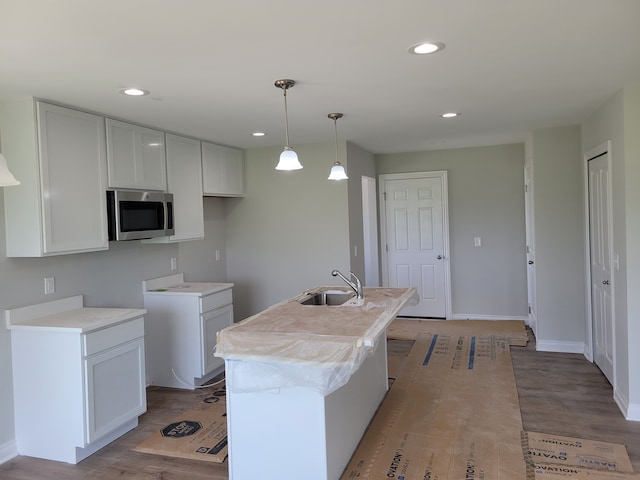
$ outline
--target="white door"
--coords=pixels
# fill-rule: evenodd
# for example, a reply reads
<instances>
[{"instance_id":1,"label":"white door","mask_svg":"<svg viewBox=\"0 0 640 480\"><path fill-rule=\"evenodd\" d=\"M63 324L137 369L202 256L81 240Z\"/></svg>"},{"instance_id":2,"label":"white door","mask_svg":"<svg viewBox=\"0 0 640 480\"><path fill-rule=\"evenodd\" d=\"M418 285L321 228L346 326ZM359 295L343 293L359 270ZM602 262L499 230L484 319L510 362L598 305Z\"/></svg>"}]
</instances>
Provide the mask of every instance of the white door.
<instances>
[{"instance_id":1,"label":"white door","mask_svg":"<svg viewBox=\"0 0 640 480\"><path fill-rule=\"evenodd\" d=\"M537 308L536 291L535 251L534 232L535 232L534 219L533 184L533 174L531 166L526 166L524 175L525 185L525 208L526 238L527 277L528 293L528 323L535 336L537 329L537 319L536 312Z\"/></svg>"},{"instance_id":2,"label":"white door","mask_svg":"<svg viewBox=\"0 0 640 480\"><path fill-rule=\"evenodd\" d=\"M609 156L607 152L588 160L589 219L590 268L591 290L591 310L593 327L593 341L594 361L613 385L614 357L614 341L612 287L610 224L610 200L611 196L610 187Z\"/></svg>"},{"instance_id":3,"label":"white door","mask_svg":"<svg viewBox=\"0 0 640 480\"><path fill-rule=\"evenodd\" d=\"M399 315L426 318L446 318L448 301L448 224L446 212L446 172L429 172L420 174L381 175L382 209L384 222L383 269L384 285L398 288L415 287L419 297L418 305L406 306Z\"/></svg>"}]
</instances>

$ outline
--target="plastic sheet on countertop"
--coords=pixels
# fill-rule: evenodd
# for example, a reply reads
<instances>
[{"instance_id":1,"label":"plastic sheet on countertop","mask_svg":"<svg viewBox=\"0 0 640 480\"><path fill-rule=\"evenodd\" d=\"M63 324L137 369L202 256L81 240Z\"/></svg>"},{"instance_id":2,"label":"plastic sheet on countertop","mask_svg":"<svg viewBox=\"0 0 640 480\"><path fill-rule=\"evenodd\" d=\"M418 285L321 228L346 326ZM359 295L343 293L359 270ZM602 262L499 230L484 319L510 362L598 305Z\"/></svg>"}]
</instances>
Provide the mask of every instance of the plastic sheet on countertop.
<instances>
[{"instance_id":1,"label":"plastic sheet on countertop","mask_svg":"<svg viewBox=\"0 0 640 480\"><path fill-rule=\"evenodd\" d=\"M228 385L236 392L249 392L295 386L313 388L323 395L328 395L347 383L352 375L375 350L377 341L403 306L416 304L419 300L415 289L383 288L364 288L364 299L360 305L320 306L302 305L298 301L303 295L284 301L239 323L226 328L218 333L215 355L226 359ZM307 292L313 292L325 289L344 290L337 287L317 287Z\"/></svg>"}]
</instances>

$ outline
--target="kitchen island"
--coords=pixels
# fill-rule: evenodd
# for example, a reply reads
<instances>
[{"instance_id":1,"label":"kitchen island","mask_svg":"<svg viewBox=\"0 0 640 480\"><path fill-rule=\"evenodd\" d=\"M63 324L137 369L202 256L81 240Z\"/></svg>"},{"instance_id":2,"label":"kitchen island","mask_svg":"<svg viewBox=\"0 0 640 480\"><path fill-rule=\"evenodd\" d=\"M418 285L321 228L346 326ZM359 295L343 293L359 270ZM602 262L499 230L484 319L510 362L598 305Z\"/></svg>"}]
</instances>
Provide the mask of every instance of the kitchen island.
<instances>
[{"instance_id":1,"label":"kitchen island","mask_svg":"<svg viewBox=\"0 0 640 480\"><path fill-rule=\"evenodd\" d=\"M215 355L225 359L227 386L227 413L229 452L229 474L231 480L279 479L334 480L339 478L388 388L386 346L386 328L405 304L417 297L415 289L364 288L364 299L354 299L340 306L304 305L299 302L309 295L304 294L282 302L219 332ZM317 287L310 292L326 289L343 290L338 287Z\"/></svg>"}]
</instances>

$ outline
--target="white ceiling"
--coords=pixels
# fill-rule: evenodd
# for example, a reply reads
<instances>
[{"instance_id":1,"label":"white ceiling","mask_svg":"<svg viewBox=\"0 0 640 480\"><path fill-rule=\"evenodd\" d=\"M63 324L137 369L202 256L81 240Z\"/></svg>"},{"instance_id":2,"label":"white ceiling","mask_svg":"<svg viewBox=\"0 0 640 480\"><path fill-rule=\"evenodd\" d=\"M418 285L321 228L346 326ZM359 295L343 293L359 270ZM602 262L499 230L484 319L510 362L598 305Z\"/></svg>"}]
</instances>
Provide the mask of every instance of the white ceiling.
<instances>
[{"instance_id":1,"label":"white ceiling","mask_svg":"<svg viewBox=\"0 0 640 480\"><path fill-rule=\"evenodd\" d=\"M291 145L334 141L334 129L327 113L342 112L345 117L338 121L338 135L375 154L518 142L532 129L578 124L622 86L640 82L640 0L89 0L0 0L0 98L30 95L241 148L284 145L284 105L282 91L273 85L278 78L293 78L298 84L288 92ZM435 55L417 56L406 53L409 46L423 40L444 42L447 48ZM148 97L130 98L116 92L127 85L150 90ZM445 110L463 113L453 121L438 118ZM260 140L249 135L258 129L269 134Z\"/></svg>"}]
</instances>

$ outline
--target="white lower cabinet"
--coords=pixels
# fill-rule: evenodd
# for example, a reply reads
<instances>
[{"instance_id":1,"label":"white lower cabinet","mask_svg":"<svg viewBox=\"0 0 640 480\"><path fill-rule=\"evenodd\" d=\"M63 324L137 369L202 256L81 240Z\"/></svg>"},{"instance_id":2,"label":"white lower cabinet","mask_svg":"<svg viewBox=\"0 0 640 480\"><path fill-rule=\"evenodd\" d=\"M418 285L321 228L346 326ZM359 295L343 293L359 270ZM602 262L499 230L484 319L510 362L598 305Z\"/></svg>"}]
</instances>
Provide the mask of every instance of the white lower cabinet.
<instances>
[{"instance_id":1,"label":"white lower cabinet","mask_svg":"<svg viewBox=\"0 0 640 480\"><path fill-rule=\"evenodd\" d=\"M211 372L221 369L224 365L224 359L213 356L217 338L217 333L221 330L233 324L233 308L231 304L224 307L204 313L201 317L202 326L201 359L201 375L203 376Z\"/></svg>"},{"instance_id":2,"label":"white lower cabinet","mask_svg":"<svg viewBox=\"0 0 640 480\"><path fill-rule=\"evenodd\" d=\"M214 356L217 333L224 328L233 325L232 284L217 284L188 282L173 288L164 288L144 292L144 306L147 311L145 322L147 357L147 380L149 384L167 387L193 389L209 380L224 370L224 360Z\"/></svg>"},{"instance_id":3,"label":"white lower cabinet","mask_svg":"<svg viewBox=\"0 0 640 480\"><path fill-rule=\"evenodd\" d=\"M144 342L142 337L129 342L85 358L84 365L87 392L85 396L87 416L86 422L88 443L96 441L130 419L146 411L146 402L144 360ZM144 325L137 325L142 329Z\"/></svg>"},{"instance_id":4,"label":"white lower cabinet","mask_svg":"<svg viewBox=\"0 0 640 480\"><path fill-rule=\"evenodd\" d=\"M80 308L48 316L38 311L39 316L24 322L24 311L34 306L8 311L7 324L11 331L16 445L19 454L75 464L138 425L138 416L146 411L144 324L143 310ZM96 330L84 331L86 327L94 327L96 322L103 322ZM113 321L108 318L113 310L116 316Z\"/></svg>"}]
</instances>

